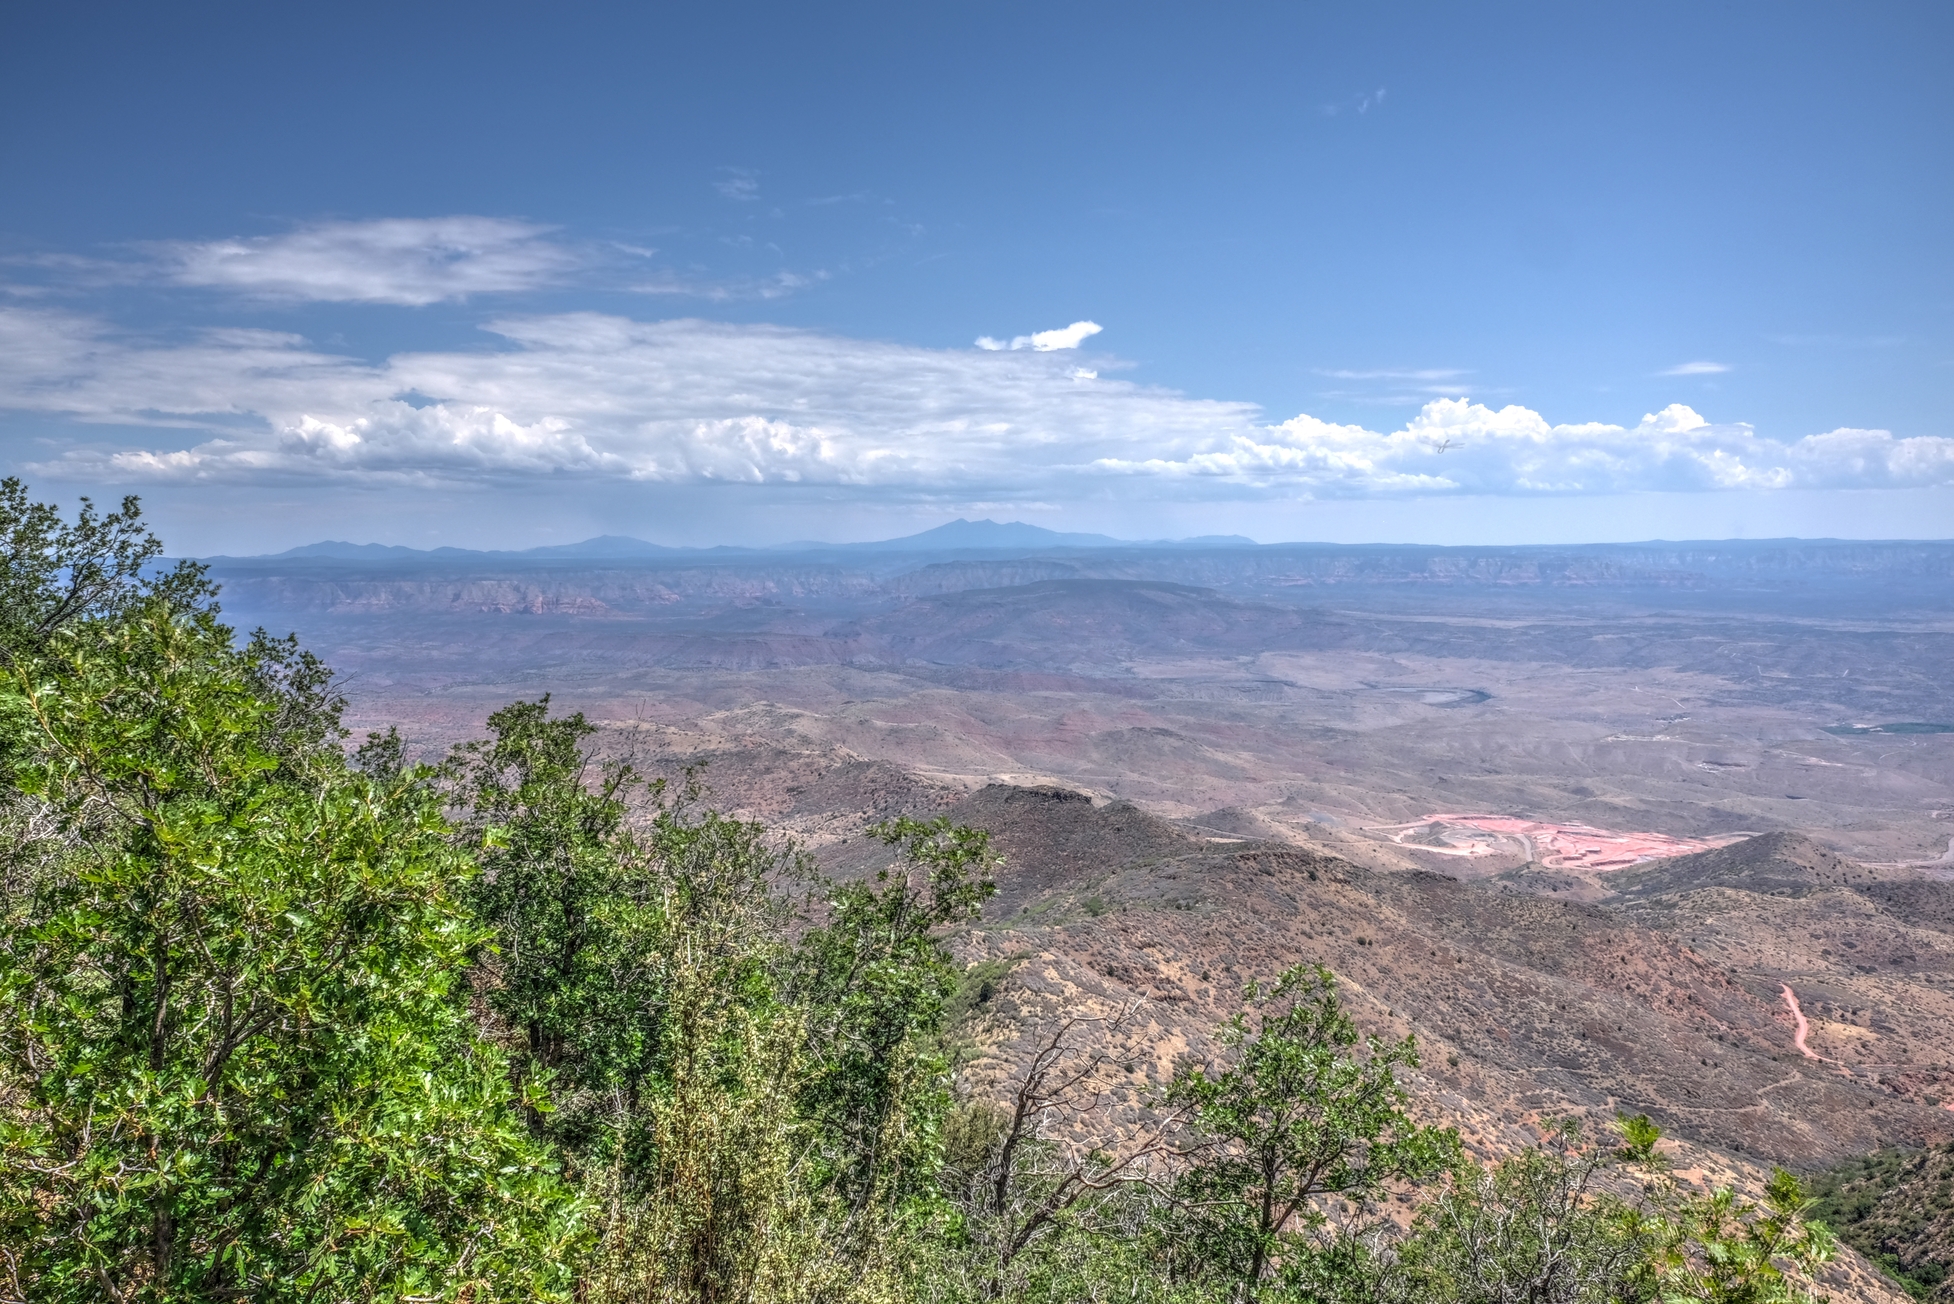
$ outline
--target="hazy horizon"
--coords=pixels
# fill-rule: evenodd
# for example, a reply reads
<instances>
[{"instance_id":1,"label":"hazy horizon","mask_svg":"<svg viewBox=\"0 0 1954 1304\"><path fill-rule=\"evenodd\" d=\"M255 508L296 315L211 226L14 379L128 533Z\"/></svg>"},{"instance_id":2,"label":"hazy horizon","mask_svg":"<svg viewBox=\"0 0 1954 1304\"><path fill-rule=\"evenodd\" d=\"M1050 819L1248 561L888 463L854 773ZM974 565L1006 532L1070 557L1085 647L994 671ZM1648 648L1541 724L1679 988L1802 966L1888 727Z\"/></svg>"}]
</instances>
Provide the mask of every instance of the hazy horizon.
<instances>
[{"instance_id":1,"label":"hazy horizon","mask_svg":"<svg viewBox=\"0 0 1954 1304\"><path fill-rule=\"evenodd\" d=\"M1052 534L1057 541L1088 536L1082 532L1058 531L1016 520L971 522L958 517L912 535L855 539L799 540L770 543L726 542L692 545L668 545L628 535L596 535L555 545L536 545L524 548L471 548L439 543L418 547L375 540L319 539L272 552L243 554L197 553L199 559L264 560L305 554L309 549L336 547L393 551L393 555L437 555L445 553L488 557L529 555L604 543L632 543L677 553L724 551L776 552L855 548L908 541L959 524L994 525L1003 528L1025 526ZM1467 547L1494 548L1583 547L1794 542L1805 543L1954 543L1954 535L1939 537L1868 536L1861 538L1792 535L1743 537L1666 538L1657 537L1611 540L1577 539L1533 543L1489 544L1441 544L1409 539L1342 541L1319 539L1257 540L1244 535L1208 535L1173 538L1133 539L1102 536L1090 543L1047 541L941 544L947 550L993 547L1003 551L1029 546L1066 547L1174 546L1224 538L1240 541L1219 546L1250 547ZM172 555L192 555L172 548ZM614 554L625 560L635 554ZM595 557L603 554L589 553L578 556Z\"/></svg>"}]
</instances>

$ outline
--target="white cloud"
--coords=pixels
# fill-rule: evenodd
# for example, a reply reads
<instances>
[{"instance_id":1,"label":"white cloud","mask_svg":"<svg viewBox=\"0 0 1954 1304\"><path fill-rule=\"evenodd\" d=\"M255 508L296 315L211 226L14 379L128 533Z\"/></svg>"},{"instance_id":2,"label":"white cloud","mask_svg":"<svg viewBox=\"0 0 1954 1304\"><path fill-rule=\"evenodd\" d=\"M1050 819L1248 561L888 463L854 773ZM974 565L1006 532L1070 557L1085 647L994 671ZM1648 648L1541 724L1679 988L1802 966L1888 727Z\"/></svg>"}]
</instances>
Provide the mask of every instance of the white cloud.
<instances>
[{"instance_id":1,"label":"white cloud","mask_svg":"<svg viewBox=\"0 0 1954 1304\"><path fill-rule=\"evenodd\" d=\"M1323 397L1352 399L1395 406L1420 404L1432 397L1455 397L1477 392L1478 388L1467 380L1473 373L1468 369L1449 368L1400 369L1396 368L1357 369L1319 369L1314 374L1333 380L1364 382L1350 389L1323 392Z\"/></svg>"},{"instance_id":2,"label":"white cloud","mask_svg":"<svg viewBox=\"0 0 1954 1304\"><path fill-rule=\"evenodd\" d=\"M84 423L200 428L204 435L148 438L146 449L78 448L36 472L95 479L259 482L288 476L374 482L534 482L537 477L601 477L653 482L852 486L881 495L957 494L998 499L1089 493L1180 499L1355 497L1451 494L1588 494L1632 491L1932 486L1954 484L1954 439L1845 428L1784 443L1673 404L1632 424L1555 424L1524 406L1492 407L1457 396L1429 402L1399 430L1379 431L1301 416L1273 424L1252 404L1206 400L1094 374L1035 346L995 352L920 348L779 328L685 320L644 322L593 313L513 317L489 323L499 348L399 355L374 364L319 351L293 335L231 330L163 344L124 337L80 316L0 303L0 407L64 414Z\"/></svg>"},{"instance_id":3,"label":"white cloud","mask_svg":"<svg viewBox=\"0 0 1954 1304\"><path fill-rule=\"evenodd\" d=\"M1690 361L1664 370L1655 374L1665 377L1675 377L1722 374L1733 370L1729 365L1712 361Z\"/></svg>"},{"instance_id":4,"label":"white cloud","mask_svg":"<svg viewBox=\"0 0 1954 1304\"><path fill-rule=\"evenodd\" d=\"M574 252L544 238L551 228L523 222L475 216L323 223L275 236L158 245L154 247L165 278L181 285L230 289L258 296L316 301L381 303L418 306L484 293L530 290L559 281L580 264Z\"/></svg>"},{"instance_id":5,"label":"white cloud","mask_svg":"<svg viewBox=\"0 0 1954 1304\"><path fill-rule=\"evenodd\" d=\"M1354 108L1355 112L1360 115L1366 114L1370 108L1381 106L1387 95L1386 89L1381 87L1374 91L1354 96L1345 101L1321 105L1321 112L1326 116L1333 117L1340 116L1346 107Z\"/></svg>"},{"instance_id":6,"label":"white cloud","mask_svg":"<svg viewBox=\"0 0 1954 1304\"><path fill-rule=\"evenodd\" d=\"M1317 369L1316 374L1335 379L1367 380L1381 379L1401 381L1450 381L1469 375L1470 371L1462 369L1445 368L1412 370L1396 369L1351 370L1347 369Z\"/></svg>"},{"instance_id":7,"label":"white cloud","mask_svg":"<svg viewBox=\"0 0 1954 1304\"><path fill-rule=\"evenodd\" d=\"M979 336L975 342L978 348L988 351L1017 350L1030 349L1039 352L1046 352L1077 348L1085 339L1102 331L1103 327L1090 320L1073 322L1070 326L1015 337L1007 342L988 336Z\"/></svg>"},{"instance_id":8,"label":"white cloud","mask_svg":"<svg viewBox=\"0 0 1954 1304\"><path fill-rule=\"evenodd\" d=\"M1836 435L1810 437L1789 445L1759 437L1747 424L1713 425L1687 406L1674 404L1628 428L1603 422L1553 426L1531 409L1512 405L1496 411L1461 398L1429 402L1404 428L1388 434L1303 417L1238 435L1187 457L1103 461L1105 470L1182 477L1214 476L1271 487L1287 482L1307 484L1317 494L1417 493L1554 494L1666 490L1770 489L1891 483L1928 484L1954 481L1954 438L1896 442L1886 432L1855 432L1872 438L1849 441L1857 462L1826 446Z\"/></svg>"},{"instance_id":9,"label":"white cloud","mask_svg":"<svg viewBox=\"0 0 1954 1304\"><path fill-rule=\"evenodd\" d=\"M514 293L600 281L607 287L651 295L690 297L716 302L783 299L831 279L826 269L721 277L647 264L660 250L618 241L570 243L550 238L554 228L505 219L457 216L314 224L275 236L188 242L152 242L142 248L143 258L109 259L60 255L0 258L0 265L30 266L56 279L67 291L160 282L182 286L228 290L260 299L420 306L487 293ZM0 285L0 293L14 298L47 297L49 286Z\"/></svg>"},{"instance_id":10,"label":"white cloud","mask_svg":"<svg viewBox=\"0 0 1954 1304\"><path fill-rule=\"evenodd\" d=\"M759 196L758 172L752 169L729 167L720 169L724 175L712 184L714 189L724 198L742 202L756 201Z\"/></svg>"},{"instance_id":11,"label":"white cloud","mask_svg":"<svg viewBox=\"0 0 1954 1304\"><path fill-rule=\"evenodd\" d=\"M826 269L804 274L784 270L765 276L718 280L663 270L648 279L627 286L631 292L659 296L691 297L714 302L727 302L745 300L772 300L788 297L831 278Z\"/></svg>"}]
</instances>

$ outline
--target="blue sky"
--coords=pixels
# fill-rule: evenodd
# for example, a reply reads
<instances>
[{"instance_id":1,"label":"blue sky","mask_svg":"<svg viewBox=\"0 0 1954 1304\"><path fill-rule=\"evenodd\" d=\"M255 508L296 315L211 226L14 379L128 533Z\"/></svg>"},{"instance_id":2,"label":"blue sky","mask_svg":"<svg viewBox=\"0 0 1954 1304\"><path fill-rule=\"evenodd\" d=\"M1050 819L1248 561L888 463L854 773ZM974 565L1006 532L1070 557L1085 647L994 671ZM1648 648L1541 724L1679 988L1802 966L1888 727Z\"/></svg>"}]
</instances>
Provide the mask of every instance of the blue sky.
<instances>
[{"instance_id":1,"label":"blue sky","mask_svg":"<svg viewBox=\"0 0 1954 1304\"><path fill-rule=\"evenodd\" d=\"M189 551L262 551L322 537L510 547L615 531L677 544L879 537L971 515L1122 534L1476 542L1784 535L1954 536L1954 7L1917 4L444 5L396 4L12 6L0 21L0 463L53 496L142 492L170 540Z\"/></svg>"}]
</instances>

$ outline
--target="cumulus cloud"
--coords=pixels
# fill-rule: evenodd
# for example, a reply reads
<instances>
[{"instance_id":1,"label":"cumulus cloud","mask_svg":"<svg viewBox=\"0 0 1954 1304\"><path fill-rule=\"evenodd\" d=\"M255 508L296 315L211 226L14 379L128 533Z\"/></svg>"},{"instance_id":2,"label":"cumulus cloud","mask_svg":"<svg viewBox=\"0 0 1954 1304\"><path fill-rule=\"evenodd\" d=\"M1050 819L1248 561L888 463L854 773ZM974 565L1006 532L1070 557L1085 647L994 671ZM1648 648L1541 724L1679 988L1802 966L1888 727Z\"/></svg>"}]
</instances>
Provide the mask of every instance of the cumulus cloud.
<instances>
[{"instance_id":1,"label":"cumulus cloud","mask_svg":"<svg viewBox=\"0 0 1954 1304\"><path fill-rule=\"evenodd\" d=\"M524 291L555 283L579 265L576 253L546 238L551 228L513 220L475 216L322 223L275 236L161 244L154 248L165 278L180 285L228 289L259 296L314 301L379 303L418 306L484 293Z\"/></svg>"},{"instance_id":2,"label":"cumulus cloud","mask_svg":"<svg viewBox=\"0 0 1954 1304\"><path fill-rule=\"evenodd\" d=\"M1303 416L1239 435L1183 458L1110 459L1098 465L1113 472L1193 478L1207 476L1273 487L1285 482L1306 485L1317 495L1412 493L1543 494L1747 489L1908 487L1954 483L1954 439L1938 437L1897 438L1887 431L1839 430L1786 443L1761 437L1746 423L1713 424L1685 404L1673 404L1629 427L1607 423L1551 424L1538 413L1514 404L1497 410L1460 398L1429 402L1403 429L1386 434Z\"/></svg>"},{"instance_id":3,"label":"cumulus cloud","mask_svg":"<svg viewBox=\"0 0 1954 1304\"><path fill-rule=\"evenodd\" d=\"M1555 424L1524 406L1491 407L1459 396L1432 400L1398 430L1381 431L1301 416L1274 423L1252 404L1201 399L1096 374L1051 349L926 349L783 328L682 320L647 322L595 313L510 317L488 323L498 346L474 351L403 353L376 363L330 354L288 334L234 330L163 343L122 336L98 322L29 305L0 306L0 407L64 414L80 422L202 429L203 434L159 433L139 449L80 448L40 470L99 479L256 482L284 478L387 482L603 477L655 482L851 486L883 495L957 493L996 500L1098 492L1181 498L1583 494L1630 491L1928 486L1954 483L1954 439L1846 428L1782 442L1673 404L1632 424Z\"/></svg>"},{"instance_id":4,"label":"cumulus cloud","mask_svg":"<svg viewBox=\"0 0 1954 1304\"><path fill-rule=\"evenodd\" d=\"M1729 365L1712 361L1689 361L1661 371L1655 374L1665 377L1677 377L1722 374L1733 370Z\"/></svg>"},{"instance_id":5,"label":"cumulus cloud","mask_svg":"<svg viewBox=\"0 0 1954 1304\"><path fill-rule=\"evenodd\" d=\"M1091 321L1076 321L1067 327L1018 336L1006 341L987 336L980 336L975 342L977 347L989 351L1016 350L1030 349L1038 353L1077 348L1085 339L1102 331L1103 327Z\"/></svg>"}]
</instances>

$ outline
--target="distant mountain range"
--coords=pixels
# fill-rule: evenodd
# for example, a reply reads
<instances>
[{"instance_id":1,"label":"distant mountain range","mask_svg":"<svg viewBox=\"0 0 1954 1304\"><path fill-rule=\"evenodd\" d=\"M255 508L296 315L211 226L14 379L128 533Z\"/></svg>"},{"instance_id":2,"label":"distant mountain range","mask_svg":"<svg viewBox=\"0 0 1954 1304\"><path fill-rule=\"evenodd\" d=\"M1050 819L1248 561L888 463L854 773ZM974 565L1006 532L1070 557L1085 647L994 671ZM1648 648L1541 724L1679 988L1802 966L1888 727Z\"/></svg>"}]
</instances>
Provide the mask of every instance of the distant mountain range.
<instances>
[{"instance_id":1,"label":"distant mountain range","mask_svg":"<svg viewBox=\"0 0 1954 1304\"><path fill-rule=\"evenodd\" d=\"M720 546L709 548L670 547L620 535L603 535L572 544L544 546L520 550L480 550L446 547L425 550L396 545L323 541L252 559L285 559L384 560L498 558L597 560L703 555L723 556L772 552L834 551L839 552L926 552L995 549L1140 547L1219 548L1259 546L1246 536L1204 536L1177 540L1127 541L1099 534L1062 532L1020 522L971 521L960 519L908 537L849 544L803 541L767 548Z\"/></svg>"}]
</instances>

